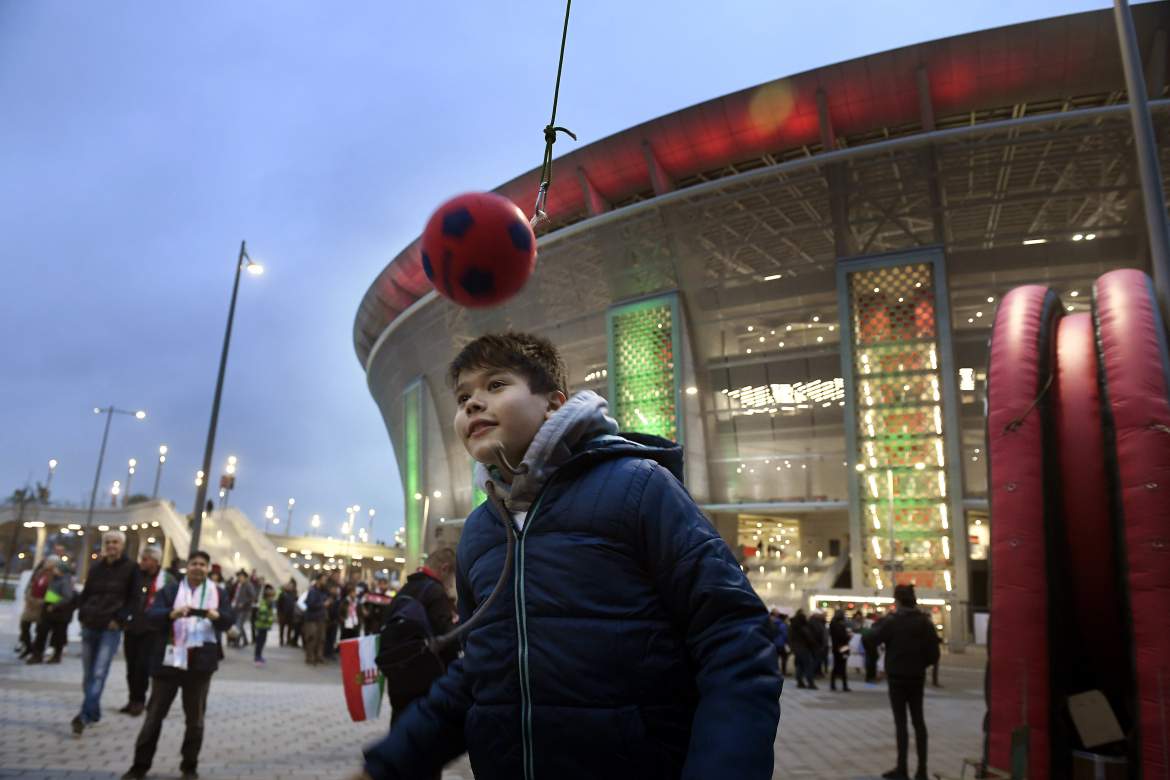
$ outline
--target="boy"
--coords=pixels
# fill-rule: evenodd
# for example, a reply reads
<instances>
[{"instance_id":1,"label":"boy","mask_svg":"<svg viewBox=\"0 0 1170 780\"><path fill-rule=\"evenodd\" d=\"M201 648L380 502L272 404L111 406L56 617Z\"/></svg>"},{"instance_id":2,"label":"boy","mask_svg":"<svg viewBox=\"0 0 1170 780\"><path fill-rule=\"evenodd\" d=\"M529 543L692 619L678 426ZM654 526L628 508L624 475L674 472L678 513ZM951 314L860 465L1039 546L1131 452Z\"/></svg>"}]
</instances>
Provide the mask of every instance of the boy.
<instances>
[{"instance_id":1,"label":"boy","mask_svg":"<svg viewBox=\"0 0 1170 780\"><path fill-rule=\"evenodd\" d=\"M458 548L456 582L461 625L488 599L504 566L510 523L516 536L513 566L498 598L463 638L464 656L399 718L388 737L365 752L365 774L377 780L426 776L467 750L477 780L605 778L771 778L781 682L764 608L726 546L681 486L681 448L663 439L635 434L620 436L601 396L585 391L566 401L566 370L555 348L544 338L514 333L484 336L465 347L448 369L456 400L455 432L477 463L475 481L494 497L468 516Z\"/></svg>"},{"instance_id":2,"label":"boy","mask_svg":"<svg viewBox=\"0 0 1170 780\"><path fill-rule=\"evenodd\" d=\"M266 665L263 653L268 633L272 626L277 608L275 590L271 584L265 584L260 599L257 604L257 614L254 626L254 664L261 667Z\"/></svg>"}]
</instances>

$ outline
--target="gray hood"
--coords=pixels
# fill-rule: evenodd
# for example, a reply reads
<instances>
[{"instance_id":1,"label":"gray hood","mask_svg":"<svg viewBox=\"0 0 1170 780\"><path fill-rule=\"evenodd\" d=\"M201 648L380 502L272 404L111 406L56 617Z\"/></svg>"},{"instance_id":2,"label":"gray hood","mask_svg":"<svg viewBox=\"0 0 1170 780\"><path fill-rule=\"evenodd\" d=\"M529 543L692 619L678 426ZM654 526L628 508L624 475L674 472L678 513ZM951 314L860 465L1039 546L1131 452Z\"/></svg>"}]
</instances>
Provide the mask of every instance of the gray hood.
<instances>
[{"instance_id":1,"label":"gray hood","mask_svg":"<svg viewBox=\"0 0 1170 780\"><path fill-rule=\"evenodd\" d=\"M493 482L507 509L512 512L527 512L545 484L558 467L570 459L580 444L600 436L617 434L617 422L607 414L607 401L592 390L579 391L543 423L521 461L528 467L526 473L516 476L510 486L504 482L496 466L488 466L477 462L475 468L475 484L487 491L486 482Z\"/></svg>"}]
</instances>

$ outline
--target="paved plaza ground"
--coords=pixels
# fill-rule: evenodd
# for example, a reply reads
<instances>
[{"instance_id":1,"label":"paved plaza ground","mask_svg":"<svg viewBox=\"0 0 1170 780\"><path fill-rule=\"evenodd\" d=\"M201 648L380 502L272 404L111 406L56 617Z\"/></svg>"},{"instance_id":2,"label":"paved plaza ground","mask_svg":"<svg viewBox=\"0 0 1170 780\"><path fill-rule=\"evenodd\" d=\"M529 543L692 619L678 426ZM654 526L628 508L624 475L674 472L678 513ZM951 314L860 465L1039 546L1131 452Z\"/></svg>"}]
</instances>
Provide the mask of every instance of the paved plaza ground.
<instances>
[{"instance_id":1,"label":"paved plaza ground","mask_svg":"<svg viewBox=\"0 0 1170 780\"><path fill-rule=\"evenodd\" d=\"M268 667L258 670L251 662L251 648L227 650L228 657L212 681L199 774L209 780L273 778L336 779L349 777L360 765L360 747L384 733L388 725L388 708L377 723L351 723L344 704L338 667L306 668L298 651L274 647L267 651ZM126 701L125 665L120 653L115 660L103 699L103 719L78 739L71 736L69 723L81 705L79 643L73 638L61 665L27 666L17 661L11 649L17 639L10 623L0 622L0 778L67 780L112 780L129 768L135 738L142 721L116 712ZM817 778L852 780L874 778L894 764L893 729L884 685L868 686L856 681L850 694L797 690L788 679L782 701L781 727L776 741L774 778ZM962 757L977 755L981 745L983 654L944 657L941 689L928 689L926 707L930 733L931 768L958 777ZM177 699L163 732L151 777L177 779L183 712ZM465 756L444 770L443 780L469 780L473 777Z\"/></svg>"}]
</instances>

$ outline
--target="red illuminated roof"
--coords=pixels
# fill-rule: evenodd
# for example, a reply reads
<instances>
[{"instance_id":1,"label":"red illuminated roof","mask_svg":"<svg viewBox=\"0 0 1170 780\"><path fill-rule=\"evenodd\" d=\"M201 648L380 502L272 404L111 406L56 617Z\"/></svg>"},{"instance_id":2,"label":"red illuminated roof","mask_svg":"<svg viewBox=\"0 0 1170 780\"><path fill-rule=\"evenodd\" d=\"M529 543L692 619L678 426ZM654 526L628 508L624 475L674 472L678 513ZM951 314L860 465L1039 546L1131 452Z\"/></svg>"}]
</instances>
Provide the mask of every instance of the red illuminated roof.
<instances>
[{"instance_id":1,"label":"red illuminated roof","mask_svg":"<svg viewBox=\"0 0 1170 780\"><path fill-rule=\"evenodd\" d=\"M557 186L550 191L547 209L553 229L581 218L586 211L585 197L575 174L580 167L602 198L615 203L653 189L643 143L647 144L670 178L676 181L741 162L805 147L811 152L821 151L816 93L823 89L836 139L910 125L922 133L918 85L920 67L927 73L934 116L940 119L993 108L1125 90L1111 9L998 28L906 47L815 69L726 95L638 125L556 158ZM363 364L377 337L400 313L433 288L422 271L417 240L392 259L365 295L355 323L355 347ZM1149 3L1132 8L1142 51L1148 51L1156 28L1166 14L1167 3ZM530 213L540 172L533 169L496 188Z\"/></svg>"}]
</instances>

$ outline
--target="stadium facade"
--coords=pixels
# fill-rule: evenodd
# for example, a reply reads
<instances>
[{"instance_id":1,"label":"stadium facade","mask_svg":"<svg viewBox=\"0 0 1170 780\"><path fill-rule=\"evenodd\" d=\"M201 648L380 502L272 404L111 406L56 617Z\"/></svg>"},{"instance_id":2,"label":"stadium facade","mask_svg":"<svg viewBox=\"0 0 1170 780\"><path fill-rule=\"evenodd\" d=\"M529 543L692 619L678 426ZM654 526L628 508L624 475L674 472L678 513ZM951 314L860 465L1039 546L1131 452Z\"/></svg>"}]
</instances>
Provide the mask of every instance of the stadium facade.
<instances>
[{"instance_id":1,"label":"stadium facade","mask_svg":"<svg viewBox=\"0 0 1170 780\"><path fill-rule=\"evenodd\" d=\"M460 520L479 502L469 458L451 431L454 407L443 373L456 351L482 332L513 329L542 333L563 349L573 390L589 388L606 396L623 429L663 434L685 446L687 487L740 558L765 603L790 606L842 602L852 607L882 604L894 581L913 581L950 635L965 637L986 600L988 537L985 396L989 330L999 296L1022 283L1051 285L1077 310L1088 309L1091 281L1110 268L1150 266L1121 56L1112 12L1099 11L993 29L876 54L765 83L652 120L566 154L556 161L557 179L539 240L539 267L522 294L495 310L464 310L434 295L422 270L417 241L394 257L363 298L355 324L355 347L393 443L404 485L408 560L457 538ZM1170 109L1165 97L1170 4L1159 2L1132 8L1164 170ZM530 210L539 181L533 169L496 190Z\"/></svg>"}]
</instances>

